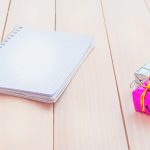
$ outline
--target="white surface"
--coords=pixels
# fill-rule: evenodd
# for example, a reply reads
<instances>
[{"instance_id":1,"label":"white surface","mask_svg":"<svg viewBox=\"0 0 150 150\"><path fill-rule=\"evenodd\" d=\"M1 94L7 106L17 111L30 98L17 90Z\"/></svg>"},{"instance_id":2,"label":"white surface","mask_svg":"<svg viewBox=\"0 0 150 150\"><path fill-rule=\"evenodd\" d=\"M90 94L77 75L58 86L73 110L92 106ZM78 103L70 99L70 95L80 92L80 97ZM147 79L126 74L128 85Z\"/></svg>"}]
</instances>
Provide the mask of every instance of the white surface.
<instances>
[{"instance_id":1,"label":"white surface","mask_svg":"<svg viewBox=\"0 0 150 150\"><path fill-rule=\"evenodd\" d=\"M74 72L76 68L82 61L84 57L91 49L92 44L92 40L90 37L57 32L46 32L25 28L20 29L18 26L8 37L4 43L0 49L0 87L5 88L38 93L49 94L47 95L52 96L56 93L58 95L68 82L68 78L71 80L69 77Z\"/></svg>"}]
</instances>

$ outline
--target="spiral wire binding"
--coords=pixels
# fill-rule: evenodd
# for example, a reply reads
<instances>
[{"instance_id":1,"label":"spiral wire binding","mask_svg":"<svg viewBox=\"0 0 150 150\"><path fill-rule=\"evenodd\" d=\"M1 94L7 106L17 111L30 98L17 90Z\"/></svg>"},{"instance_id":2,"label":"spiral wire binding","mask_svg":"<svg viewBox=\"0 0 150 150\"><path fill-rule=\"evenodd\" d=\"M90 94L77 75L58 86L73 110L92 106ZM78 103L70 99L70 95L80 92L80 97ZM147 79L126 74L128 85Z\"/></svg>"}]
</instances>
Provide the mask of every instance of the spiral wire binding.
<instances>
[{"instance_id":1,"label":"spiral wire binding","mask_svg":"<svg viewBox=\"0 0 150 150\"><path fill-rule=\"evenodd\" d=\"M20 30L24 27L18 26L20 27L16 27L11 31L13 32L10 32L6 38L5 37L4 42L3 40L0 44L0 48L4 47L7 42L8 44L9 40L10 40L20 31L22 31Z\"/></svg>"}]
</instances>

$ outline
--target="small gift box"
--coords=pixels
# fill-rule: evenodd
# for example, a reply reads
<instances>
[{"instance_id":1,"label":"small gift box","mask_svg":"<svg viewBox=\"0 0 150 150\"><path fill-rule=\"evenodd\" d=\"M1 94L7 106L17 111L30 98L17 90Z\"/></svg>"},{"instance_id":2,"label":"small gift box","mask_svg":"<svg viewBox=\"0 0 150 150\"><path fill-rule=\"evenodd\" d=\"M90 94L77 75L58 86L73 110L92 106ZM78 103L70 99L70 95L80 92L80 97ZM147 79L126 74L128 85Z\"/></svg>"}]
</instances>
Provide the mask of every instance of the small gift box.
<instances>
[{"instance_id":1,"label":"small gift box","mask_svg":"<svg viewBox=\"0 0 150 150\"><path fill-rule=\"evenodd\" d=\"M134 106L136 111L145 113L149 115L150 115L150 78L149 80L145 82L140 86L135 89L132 93Z\"/></svg>"},{"instance_id":2,"label":"small gift box","mask_svg":"<svg viewBox=\"0 0 150 150\"><path fill-rule=\"evenodd\" d=\"M150 63L146 64L139 69L134 73L135 79L135 87L137 87L144 83L150 76Z\"/></svg>"}]
</instances>

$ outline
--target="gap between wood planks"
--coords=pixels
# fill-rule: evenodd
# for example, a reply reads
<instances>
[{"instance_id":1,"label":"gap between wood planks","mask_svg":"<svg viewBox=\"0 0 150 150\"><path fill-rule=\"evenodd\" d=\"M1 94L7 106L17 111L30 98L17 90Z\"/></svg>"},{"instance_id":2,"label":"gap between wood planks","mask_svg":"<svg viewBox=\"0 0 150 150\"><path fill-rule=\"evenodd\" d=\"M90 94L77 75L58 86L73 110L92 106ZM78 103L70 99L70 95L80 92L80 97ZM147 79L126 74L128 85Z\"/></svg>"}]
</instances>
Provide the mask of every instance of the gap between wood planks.
<instances>
[{"instance_id":1,"label":"gap between wood planks","mask_svg":"<svg viewBox=\"0 0 150 150\"><path fill-rule=\"evenodd\" d=\"M54 142L55 136L55 103L53 103L53 150L55 150L55 140ZM56 0L55 1L55 15L54 20L55 18L54 24L55 22L54 29L56 32L56 26L57 24L56 19L57 13L56 15L57 8L57 4L56 6L57 2Z\"/></svg>"},{"instance_id":2,"label":"gap between wood planks","mask_svg":"<svg viewBox=\"0 0 150 150\"><path fill-rule=\"evenodd\" d=\"M113 56L110 43L109 35L107 27L107 25L105 17L104 9L102 0L100 0L100 4L102 9L102 13L105 27L106 34L108 43L109 49L111 60L113 71L114 76L115 80L115 84L116 84L117 91L119 102L120 109L123 123L125 133L127 145L129 150L130 150L130 145L128 137L128 134L125 121L124 114L122 106L121 98L119 90L118 82L117 81L117 77L115 69L114 61L113 60Z\"/></svg>"},{"instance_id":3,"label":"gap between wood planks","mask_svg":"<svg viewBox=\"0 0 150 150\"><path fill-rule=\"evenodd\" d=\"M4 25L2 34L1 38L1 42L3 40L6 26L9 12L10 7L11 3L11 0L10 0L8 6L6 17Z\"/></svg>"}]
</instances>

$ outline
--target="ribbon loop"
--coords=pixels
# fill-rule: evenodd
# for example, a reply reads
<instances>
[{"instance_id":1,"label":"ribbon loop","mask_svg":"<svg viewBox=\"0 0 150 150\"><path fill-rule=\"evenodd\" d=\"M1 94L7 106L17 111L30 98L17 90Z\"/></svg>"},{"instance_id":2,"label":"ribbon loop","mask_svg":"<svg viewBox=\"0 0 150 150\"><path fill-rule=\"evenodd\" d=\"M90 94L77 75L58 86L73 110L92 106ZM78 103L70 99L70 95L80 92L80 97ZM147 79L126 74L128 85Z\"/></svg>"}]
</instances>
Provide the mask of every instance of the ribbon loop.
<instances>
[{"instance_id":1,"label":"ribbon loop","mask_svg":"<svg viewBox=\"0 0 150 150\"><path fill-rule=\"evenodd\" d=\"M141 95L140 99L140 103L142 108L142 112L145 112L144 102L145 100L145 96L148 90L149 92L150 90L150 77L148 83L145 87L145 85L142 85L143 89L144 87L145 89Z\"/></svg>"}]
</instances>

